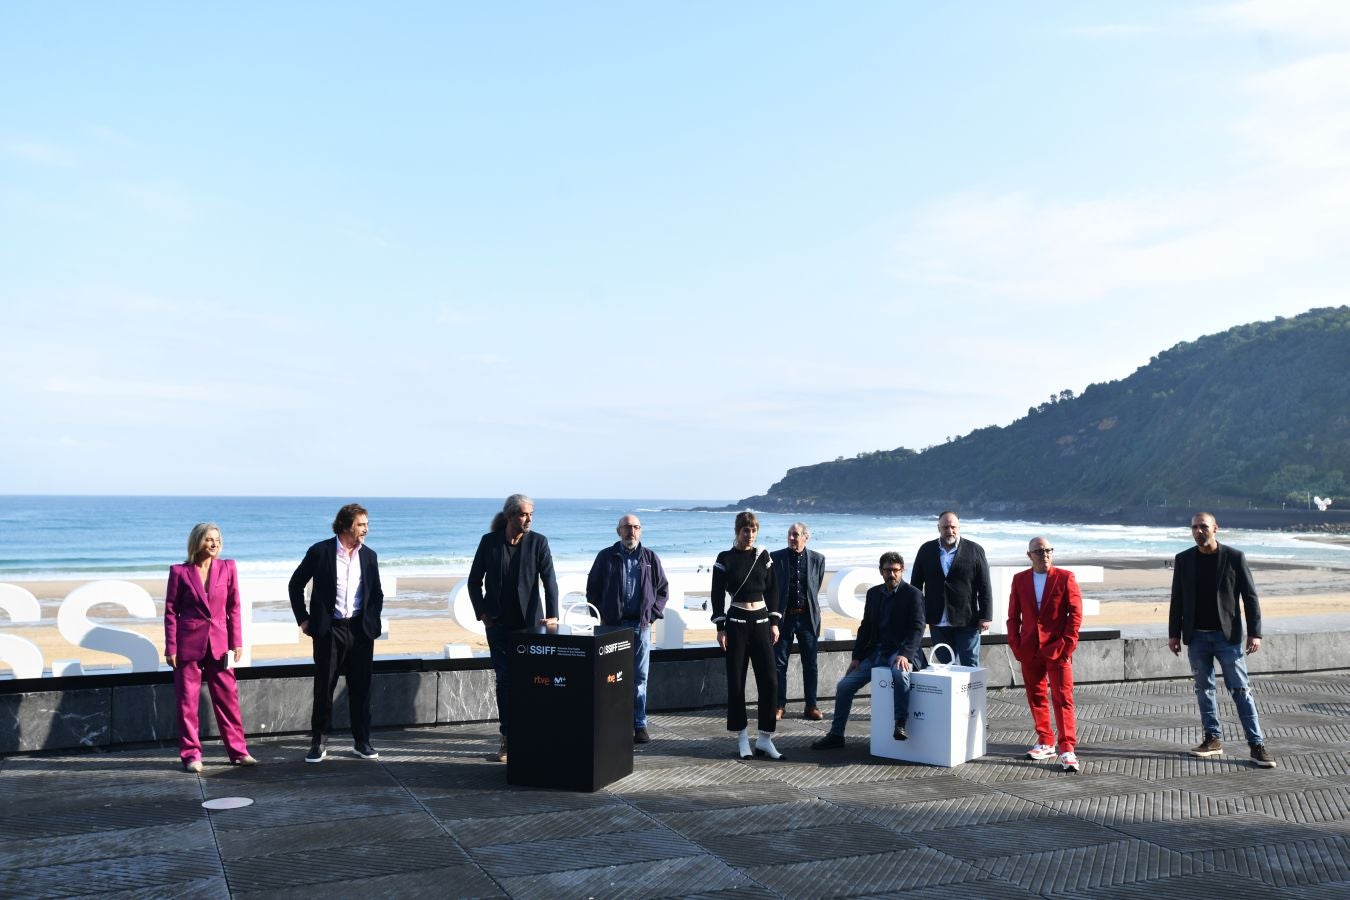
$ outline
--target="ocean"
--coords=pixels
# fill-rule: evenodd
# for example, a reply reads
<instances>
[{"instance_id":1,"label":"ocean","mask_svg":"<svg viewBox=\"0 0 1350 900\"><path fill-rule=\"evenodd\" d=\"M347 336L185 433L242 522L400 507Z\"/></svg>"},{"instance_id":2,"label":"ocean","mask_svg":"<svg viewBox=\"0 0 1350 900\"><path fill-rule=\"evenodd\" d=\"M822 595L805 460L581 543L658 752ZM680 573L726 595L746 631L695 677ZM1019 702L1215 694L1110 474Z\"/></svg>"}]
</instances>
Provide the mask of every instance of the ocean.
<instances>
[{"instance_id":1,"label":"ocean","mask_svg":"<svg viewBox=\"0 0 1350 900\"><path fill-rule=\"evenodd\" d=\"M183 561L187 533L197 521L213 521L222 528L225 556L238 560L241 572L258 577L288 577L309 545L331 534L332 515L352 498L371 510L368 543L380 556L381 570L396 576L465 576L479 538L501 506L501 498L394 498L54 496L0 495L0 581L162 577L170 564ZM534 529L548 536L559 573L587 572L597 552L614 541L617 518L630 511L642 517L644 543L657 551L671 570L698 572L710 566L717 553L731 545L734 512L692 510L726 505L726 500L536 499ZM1168 558L1192 544L1187 529L1134 526L1048 524L963 518L963 535L984 545L993 565L1024 565L1027 540L1042 533L1053 540L1059 561ZM831 568L874 565L881 552L894 549L910 560L920 544L936 536L936 510L933 517L820 514L805 517L812 531L811 547L825 554ZM1350 546L1285 533L1223 529L1220 536L1256 560L1350 569ZM787 527L797 516L762 514L760 544L772 550L784 546Z\"/></svg>"}]
</instances>

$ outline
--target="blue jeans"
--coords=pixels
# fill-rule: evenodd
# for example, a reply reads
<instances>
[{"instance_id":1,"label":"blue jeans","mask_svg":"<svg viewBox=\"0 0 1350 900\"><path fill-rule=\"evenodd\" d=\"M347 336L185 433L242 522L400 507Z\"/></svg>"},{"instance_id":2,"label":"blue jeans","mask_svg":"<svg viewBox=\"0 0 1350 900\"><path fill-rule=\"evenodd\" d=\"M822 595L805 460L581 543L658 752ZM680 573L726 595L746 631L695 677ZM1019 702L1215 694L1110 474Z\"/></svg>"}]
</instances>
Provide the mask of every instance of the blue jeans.
<instances>
[{"instance_id":1,"label":"blue jeans","mask_svg":"<svg viewBox=\"0 0 1350 900\"><path fill-rule=\"evenodd\" d=\"M854 696L862 687L871 684L873 667L884 667L888 665L887 654L875 653L860 662L858 668L845 674L836 685L835 707L830 733L843 737ZM910 671L894 666L891 670L894 688L894 717L896 722L904 722L908 715L910 683Z\"/></svg>"},{"instance_id":2,"label":"blue jeans","mask_svg":"<svg viewBox=\"0 0 1350 900\"><path fill-rule=\"evenodd\" d=\"M929 625L932 645L946 643L955 651L960 665L971 667L978 667L979 663L981 630L978 626L964 627ZM942 659L935 662L945 662L948 660Z\"/></svg>"},{"instance_id":3,"label":"blue jeans","mask_svg":"<svg viewBox=\"0 0 1350 900\"><path fill-rule=\"evenodd\" d=\"M633 682L634 686L634 728L645 728L647 724L647 686L651 647L651 626L626 621L620 624L635 630Z\"/></svg>"},{"instance_id":4,"label":"blue jeans","mask_svg":"<svg viewBox=\"0 0 1350 900\"><path fill-rule=\"evenodd\" d=\"M1188 647L1188 655L1195 682L1195 689L1205 736L1221 736L1221 729L1217 709L1214 664L1216 659L1221 668L1226 686L1231 695L1248 742L1254 745L1264 743L1254 702L1251 697L1242 643L1229 643L1220 631L1197 631L1193 633Z\"/></svg>"},{"instance_id":5,"label":"blue jeans","mask_svg":"<svg viewBox=\"0 0 1350 900\"><path fill-rule=\"evenodd\" d=\"M783 708L786 704L787 688L787 670L794 635L799 643L799 654L801 659L805 705L809 709L817 706L818 667L817 662L817 636L812 627L810 616L787 614L783 619L779 641L774 648L778 682L778 705Z\"/></svg>"}]
</instances>

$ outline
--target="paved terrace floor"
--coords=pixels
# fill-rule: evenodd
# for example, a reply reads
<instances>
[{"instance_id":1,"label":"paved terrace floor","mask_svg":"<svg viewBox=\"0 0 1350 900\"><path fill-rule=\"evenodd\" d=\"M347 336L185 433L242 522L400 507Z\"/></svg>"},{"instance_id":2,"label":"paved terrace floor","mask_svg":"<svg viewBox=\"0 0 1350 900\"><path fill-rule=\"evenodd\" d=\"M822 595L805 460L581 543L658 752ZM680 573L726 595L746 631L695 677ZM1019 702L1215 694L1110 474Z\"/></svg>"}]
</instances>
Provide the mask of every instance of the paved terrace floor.
<instances>
[{"instance_id":1,"label":"paved terrace floor","mask_svg":"<svg viewBox=\"0 0 1350 900\"><path fill-rule=\"evenodd\" d=\"M496 744L492 725L378 731L379 761L363 761L342 750L318 766L301 761L308 743L299 737L256 740L251 747L262 764L251 770L229 768L217 743L200 778L179 771L174 748L5 759L0 765L0 895L138 897L597 896L1016 898L1059 896L1094 898L1217 897L1223 900L1350 897L1350 672L1256 678L1258 705L1279 769L1262 771L1251 765L1230 704L1222 705L1229 756L1206 762L1182 752L1201 739L1192 691L1179 682L1084 686L1077 691L1083 774L1019 758L1031 736L1021 692L991 692L988 756L950 770L874 760L865 751L866 716L849 723L850 746L840 752L808 749L827 724L785 719L777 742L788 762L739 761L719 711L654 718L652 743L639 750L632 775L595 794L509 788L503 766L483 758ZM203 799L250 796L250 807L207 813Z\"/></svg>"}]
</instances>

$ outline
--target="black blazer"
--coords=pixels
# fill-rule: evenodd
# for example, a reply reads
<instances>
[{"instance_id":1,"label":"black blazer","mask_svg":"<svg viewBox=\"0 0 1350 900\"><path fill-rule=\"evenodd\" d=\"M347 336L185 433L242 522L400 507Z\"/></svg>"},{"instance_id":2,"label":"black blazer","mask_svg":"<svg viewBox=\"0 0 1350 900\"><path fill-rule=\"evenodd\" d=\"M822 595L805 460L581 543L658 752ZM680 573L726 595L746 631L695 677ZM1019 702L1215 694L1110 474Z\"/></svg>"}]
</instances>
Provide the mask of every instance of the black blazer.
<instances>
[{"instance_id":1,"label":"black blazer","mask_svg":"<svg viewBox=\"0 0 1350 900\"><path fill-rule=\"evenodd\" d=\"M1242 551L1220 544L1218 550L1217 573L1218 609L1221 631L1229 643L1241 643L1243 638L1242 620L1237 611L1238 598L1242 599L1248 634L1255 638L1261 638L1261 616L1258 598L1250 571ZM1193 635L1196 599L1195 577L1199 548L1193 547L1175 556L1169 615L1169 638L1180 638L1188 645Z\"/></svg>"},{"instance_id":2,"label":"black blazer","mask_svg":"<svg viewBox=\"0 0 1350 900\"><path fill-rule=\"evenodd\" d=\"M518 582L513 586L503 585L503 576L508 572L505 529L483 534L471 565L468 588L476 617L480 620L486 616L495 620L504 618L500 603L515 599L525 627L531 627L544 618L557 618L559 593L548 541L543 535L532 531L524 534L517 551L520 558ZM544 587L544 600L541 604L540 582Z\"/></svg>"},{"instance_id":3,"label":"black blazer","mask_svg":"<svg viewBox=\"0 0 1350 900\"><path fill-rule=\"evenodd\" d=\"M908 659L915 670L923 669L926 665L921 646L924 629L924 600L920 592L912 586L902 582L891 600L886 598L884 584L871 587L866 594L863 620L854 644L852 659L862 661L878 650L884 650L889 654L897 651ZM894 603L886 633L882 632L883 603Z\"/></svg>"},{"instance_id":4,"label":"black blazer","mask_svg":"<svg viewBox=\"0 0 1350 900\"><path fill-rule=\"evenodd\" d=\"M805 591L812 632L819 638L821 628L821 615L818 598L819 591L824 577L826 561L823 555L808 548L804 551L807 559ZM770 554L776 573L776 580L779 598L778 610L786 617L788 610L788 592L790 588L790 548L783 548Z\"/></svg>"},{"instance_id":5,"label":"black blazer","mask_svg":"<svg viewBox=\"0 0 1350 900\"><path fill-rule=\"evenodd\" d=\"M922 545L916 555L911 570L911 584L923 592L925 599L925 619L929 625L939 625L945 610L950 625L954 627L977 627L981 621L992 621L992 589L989 566L983 548L974 542L961 538L949 573L944 575L940 559L939 541L935 539Z\"/></svg>"},{"instance_id":6,"label":"black blazer","mask_svg":"<svg viewBox=\"0 0 1350 900\"><path fill-rule=\"evenodd\" d=\"M336 604L336 537L318 542L311 546L289 581L288 590L291 605L298 625L309 620L308 632L311 637L322 637L330 631ZM380 580L376 553L362 543L358 551L361 567L362 613L362 629L374 641L381 633L381 616L384 597ZM309 610L305 606L304 588L312 580Z\"/></svg>"}]
</instances>

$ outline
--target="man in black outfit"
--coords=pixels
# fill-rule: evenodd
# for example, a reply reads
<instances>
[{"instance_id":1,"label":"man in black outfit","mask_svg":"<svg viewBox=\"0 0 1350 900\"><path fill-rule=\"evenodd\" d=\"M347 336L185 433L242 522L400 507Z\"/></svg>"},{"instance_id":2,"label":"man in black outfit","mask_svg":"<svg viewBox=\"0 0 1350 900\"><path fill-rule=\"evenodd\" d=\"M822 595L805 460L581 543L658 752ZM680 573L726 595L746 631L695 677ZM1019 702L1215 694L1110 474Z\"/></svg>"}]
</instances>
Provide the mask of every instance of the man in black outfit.
<instances>
[{"instance_id":1,"label":"man in black outfit","mask_svg":"<svg viewBox=\"0 0 1350 900\"><path fill-rule=\"evenodd\" d=\"M331 525L336 537L312 545L288 582L288 594L298 626L312 639L315 668L311 726L312 740L306 763L321 763L326 757L327 736L331 727L332 699L339 674L345 675L355 754L365 759L379 758L370 741L370 694L374 640L380 635L383 595L375 552L363 544L368 531L368 511L357 503L342 506ZM313 581L309 606L305 608L305 586Z\"/></svg>"},{"instance_id":2,"label":"man in black outfit","mask_svg":"<svg viewBox=\"0 0 1350 900\"><path fill-rule=\"evenodd\" d=\"M502 763L507 761L507 727L509 708L509 689L507 643L510 632L541 624L555 624L558 612L559 593L548 541L543 535L532 531L534 503L527 495L515 494L507 498L500 513L495 516L490 531L481 538L470 569L468 589L477 618L484 624L494 671L501 743L495 758ZM545 594L541 603L540 589L541 583Z\"/></svg>"},{"instance_id":3,"label":"man in black outfit","mask_svg":"<svg viewBox=\"0 0 1350 900\"><path fill-rule=\"evenodd\" d=\"M945 643L955 650L961 666L978 667L981 634L989 629L992 613L992 590L989 566L983 548L975 542L961 538L959 517L950 509L940 515L938 523L939 539L922 544L916 556L911 574L911 584L923 592L925 599L925 616L933 644Z\"/></svg>"},{"instance_id":4,"label":"man in black outfit","mask_svg":"<svg viewBox=\"0 0 1350 900\"><path fill-rule=\"evenodd\" d=\"M1260 605L1251 574L1242 551L1217 542L1218 526L1213 514L1201 511L1192 518L1191 529L1195 546L1175 556L1169 616L1169 650L1178 655L1183 642L1187 647L1204 734L1203 741L1189 752L1202 759L1223 755L1214 673L1217 660L1250 748L1252 761L1260 768L1274 768L1276 763L1266 746L1252 695L1244 656L1259 651L1262 642ZM1243 617L1247 624L1247 640L1243 641Z\"/></svg>"},{"instance_id":5,"label":"man in black outfit","mask_svg":"<svg viewBox=\"0 0 1350 900\"><path fill-rule=\"evenodd\" d=\"M777 671L777 718L782 719L785 713L789 656L795 638L799 648L805 704L803 718L818 721L823 717L817 703L818 664L817 659L817 644L821 629L821 615L818 597L824 575L826 562L823 555L806 547L811 532L805 522L798 521L789 526L787 538L788 546L772 552L771 557L775 568L782 622L779 639L774 648Z\"/></svg>"},{"instance_id":6,"label":"man in black outfit","mask_svg":"<svg viewBox=\"0 0 1350 900\"><path fill-rule=\"evenodd\" d=\"M835 709L830 731L812 744L813 749L836 749L845 746L844 733L853 698L859 689L871 682L872 668L886 666L892 669L894 688L894 739L908 740L905 724L909 709L910 673L925 667L921 644L924 627L922 594L903 580L904 560L898 552L886 552L880 558L879 567L884 583L873 587L866 594L864 613L848 669L836 686Z\"/></svg>"}]
</instances>

